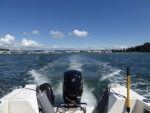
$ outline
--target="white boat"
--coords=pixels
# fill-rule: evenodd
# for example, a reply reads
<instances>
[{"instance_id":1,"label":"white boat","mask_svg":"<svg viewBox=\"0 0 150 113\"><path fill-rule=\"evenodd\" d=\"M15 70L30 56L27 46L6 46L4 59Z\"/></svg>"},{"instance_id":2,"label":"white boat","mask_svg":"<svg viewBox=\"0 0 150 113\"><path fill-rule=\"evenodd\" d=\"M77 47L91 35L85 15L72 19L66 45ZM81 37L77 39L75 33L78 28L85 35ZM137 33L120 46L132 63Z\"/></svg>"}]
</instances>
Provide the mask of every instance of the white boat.
<instances>
[{"instance_id":1,"label":"white boat","mask_svg":"<svg viewBox=\"0 0 150 113\"><path fill-rule=\"evenodd\" d=\"M48 93L47 89L41 90L43 86L37 86L34 84L27 84L29 85L25 85L25 87L20 88L13 91L7 95L0 99L0 113L84 113L127 113L150 113L150 100L147 99L130 89L129 88L127 84L127 88L118 84L110 84L103 93L103 94L100 101L98 102L96 106L91 107L87 107L85 103L80 103L80 95L81 97L80 93L78 97L78 101L72 100L70 100L70 98L66 96L65 91L63 92L64 102L66 103L62 103L57 107L53 107L54 101L53 94L50 87L47 87L50 92L48 97L47 94ZM66 88L64 84L63 86L63 90L66 90ZM82 84L80 84L80 89L82 89ZM75 81L76 80L72 79L71 82Z\"/></svg>"}]
</instances>

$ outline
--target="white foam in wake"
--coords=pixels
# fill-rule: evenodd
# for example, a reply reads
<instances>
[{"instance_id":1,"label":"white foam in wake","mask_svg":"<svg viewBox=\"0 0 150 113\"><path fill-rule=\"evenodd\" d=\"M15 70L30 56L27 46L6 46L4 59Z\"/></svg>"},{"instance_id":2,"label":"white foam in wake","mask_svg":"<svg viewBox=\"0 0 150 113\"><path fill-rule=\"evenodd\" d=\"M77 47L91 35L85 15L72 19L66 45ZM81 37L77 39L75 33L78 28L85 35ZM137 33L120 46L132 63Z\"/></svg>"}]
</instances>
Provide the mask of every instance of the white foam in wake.
<instances>
[{"instance_id":1,"label":"white foam in wake","mask_svg":"<svg viewBox=\"0 0 150 113\"><path fill-rule=\"evenodd\" d=\"M49 81L47 78L37 71L33 69L28 72L33 78L34 76L34 79L37 85L39 85L46 82L50 82Z\"/></svg>"},{"instance_id":2,"label":"white foam in wake","mask_svg":"<svg viewBox=\"0 0 150 113\"><path fill-rule=\"evenodd\" d=\"M62 82L60 80L60 82L56 88L54 90L55 95L62 95Z\"/></svg>"},{"instance_id":3,"label":"white foam in wake","mask_svg":"<svg viewBox=\"0 0 150 113\"><path fill-rule=\"evenodd\" d=\"M104 75L100 78L100 82L101 81L111 78L112 76L120 74L121 70L122 69L119 69L115 71L106 75Z\"/></svg>"},{"instance_id":4,"label":"white foam in wake","mask_svg":"<svg viewBox=\"0 0 150 113\"><path fill-rule=\"evenodd\" d=\"M63 96L62 91L63 93L62 87L62 83L61 80L57 87L53 88L54 93L55 97L55 103L56 105L64 102L63 100Z\"/></svg>"},{"instance_id":5,"label":"white foam in wake","mask_svg":"<svg viewBox=\"0 0 150 113\"><path fill-rule=\"evenodd\" d=\"M76 56L73 56L73 59L71 56L70 61L70 63L68 69L69 70L77 70L82 71L82 64L80 60L81 59Z\"/></svg>"},{"instance_id":6,"label":"white foam in wake","mask_svg":"<svg viewBox=\"0 0 150 113\"><path fill-rule=\"evenodd\" d=\"M90 106L95 106L96 104L96 99L92 92L94 89L88 89L84 84L83 88L83 92L81 100L81 102L83 102L87 103L87 106L92 107Z\"/></svg>"}]
</instances>

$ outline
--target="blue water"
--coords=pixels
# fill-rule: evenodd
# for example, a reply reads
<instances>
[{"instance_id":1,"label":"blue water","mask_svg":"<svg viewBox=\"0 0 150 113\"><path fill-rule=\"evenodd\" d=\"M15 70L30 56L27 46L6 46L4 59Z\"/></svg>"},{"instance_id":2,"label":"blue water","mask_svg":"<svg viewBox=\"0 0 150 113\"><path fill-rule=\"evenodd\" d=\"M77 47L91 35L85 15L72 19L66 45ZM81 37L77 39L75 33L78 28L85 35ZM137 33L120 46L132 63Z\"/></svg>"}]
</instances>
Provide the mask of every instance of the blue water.
<instances>
[{"instance_id":1,"label":"blue water","mask_svg":"<svg viewBox=\"0 0 150 113\"><path fill-rule=\"evenodd\" d=\"M49 82L52 86L54 91L55 97L55 105L58 105L58 103L63 102L62 95L62 85L63 73L67 70L72 69L76 69L82 72L84 87L82 98L82 102L87 102L88 106L92 106L96 104L96 103L100 98L102 91L106 88L107 84L112 83L118 83L122 85L126 85L126 67L128 66L130 67L131 83L131 89L132 89L147 98L150 98L150 53L121 53L99 54L92 54L60 54L38 55L0 55L0 98L7 94L13 90L25 84L31 84L36 83L37 85L41 84L45 82Z\"/></svg>"}]
</instances>

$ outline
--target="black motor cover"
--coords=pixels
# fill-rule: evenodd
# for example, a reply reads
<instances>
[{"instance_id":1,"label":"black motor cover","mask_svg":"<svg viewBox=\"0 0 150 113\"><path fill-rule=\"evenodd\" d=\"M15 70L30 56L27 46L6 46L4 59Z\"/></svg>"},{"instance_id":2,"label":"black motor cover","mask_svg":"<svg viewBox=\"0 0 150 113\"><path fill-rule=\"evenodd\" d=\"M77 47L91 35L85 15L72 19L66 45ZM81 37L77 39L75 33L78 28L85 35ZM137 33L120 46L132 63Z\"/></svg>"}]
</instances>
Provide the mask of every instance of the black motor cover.
<instances>
[{"instance_id":1,"label":"black motor cover","mask_svg":"<svg viewBox=\"0 0 150 113\"><path fill-rule=\"evenodd\" d=\"M55 97L53 93L53 91L51 85L48 83L43 83L45 84L41 84L39 87L39 90L40 88L41 92L45 92L49 100L53 107L54 104L54 101Z\"/></svg>"},{"instance_id":2,"label":"black motor cover","mask_svg":"<svg viewBox=\"0 0 150 113\"><path fill-rule=\"evenodd\" d=\"M63 97L66 104L67 104L71 103L67 100L67 98L71 100L72 101L73 101L78 104L80 104L82 94L83 90L82 76L80 71L74 70L68 70L70 71L66 71L64 74L64 78L63 89Z\"/></svg>"}]
</instances>

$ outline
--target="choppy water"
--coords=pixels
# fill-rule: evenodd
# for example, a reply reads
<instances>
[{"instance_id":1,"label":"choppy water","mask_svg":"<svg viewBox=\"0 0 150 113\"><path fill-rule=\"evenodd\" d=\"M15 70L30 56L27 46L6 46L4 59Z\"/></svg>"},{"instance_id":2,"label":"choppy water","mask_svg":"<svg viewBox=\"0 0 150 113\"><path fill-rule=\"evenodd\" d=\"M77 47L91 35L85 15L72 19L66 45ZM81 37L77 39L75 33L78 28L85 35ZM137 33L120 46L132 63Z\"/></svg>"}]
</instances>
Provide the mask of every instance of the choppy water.
<instances>
[{"instance_id":1,"label":"choppy water","mask_svg":"<svg viewBox=\"0 0 150 113\"><path fill-rule=\"evenodd\" d=\"M94 106L99 99L102 92L106 87L108 83L118 83L122 85L126 85L126 67L130 65L131 85L131 89L135 90L140 94L150 99L150 53L124 53L120 54L114 53L116 54L61 54L39 55L0 55L0 98L15 89L22 85L31 83L31 84L35 83L39 85L40 84L45 82L49 82L52 86L54 91L55 97L55 105L58 105L59 102L63 102L62 95L62 81L63 73L67 70L72 69L76 69L82 72L83 77L84 89L82 97L82 102L87 102L88 106Z\"/></svg>"}]
</instances>

